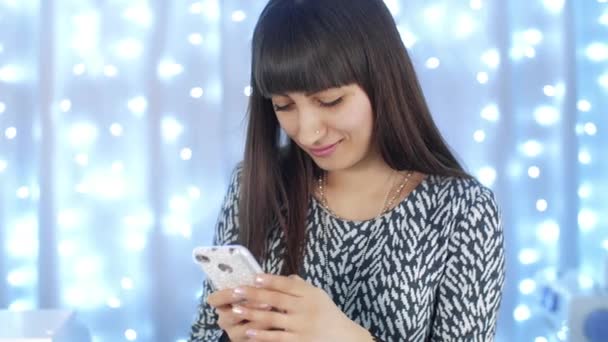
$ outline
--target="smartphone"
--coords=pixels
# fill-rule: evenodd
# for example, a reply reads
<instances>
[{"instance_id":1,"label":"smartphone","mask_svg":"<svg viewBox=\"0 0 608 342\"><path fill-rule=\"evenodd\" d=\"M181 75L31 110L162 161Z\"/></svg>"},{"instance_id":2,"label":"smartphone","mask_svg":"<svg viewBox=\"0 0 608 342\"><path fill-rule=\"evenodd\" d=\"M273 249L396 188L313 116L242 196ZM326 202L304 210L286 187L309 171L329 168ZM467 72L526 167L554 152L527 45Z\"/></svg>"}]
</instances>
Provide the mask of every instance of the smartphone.
<instances>
[{"instance_id":1,"label":"smartphone","mask_svg":"<svg viewBox=\"0 0 608 342\"><path fill-rule=\"evenodd\" d=\"M214 290L220 290L245 286L254 286L255 276L264 272L261 267L252 254L246 247L239 245L227 245L225 246L204 246L196 247L193 251L193 257L195 261L201 267Z\"/></svg>"}]
</instances>

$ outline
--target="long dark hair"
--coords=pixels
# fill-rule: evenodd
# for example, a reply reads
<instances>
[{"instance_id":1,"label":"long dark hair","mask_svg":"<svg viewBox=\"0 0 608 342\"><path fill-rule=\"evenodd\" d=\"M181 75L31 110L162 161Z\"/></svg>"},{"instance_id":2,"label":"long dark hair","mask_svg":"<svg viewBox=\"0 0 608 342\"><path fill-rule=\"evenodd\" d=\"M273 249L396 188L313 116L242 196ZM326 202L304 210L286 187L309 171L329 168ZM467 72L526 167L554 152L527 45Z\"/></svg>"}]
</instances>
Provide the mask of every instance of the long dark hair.
<instances>
[{"instance_id":1,"label":"long dark hair","mask_svg":"<svg viewBox=\"0 0 608 342\"><path fill-rule=\"evenodd\" d=\"M249 118L242 174L239 210L240 230L240 243L246 245L259 260L263 260L269 233L274 229L281 229L285 238L286 250L281 274L297 274L302 265L307 213L313 182L320 170L309 156L290 140L282 145L281 130L270 99L271 95L293 91L312 92L356 83L365 91L371 102L374 114L373 143L377 144L384 160L392 168L398 170L414 170L429 174L468 177L444 141L431 116L411 62L391 14L382 0L270 0L262 12L254 31L252 46L251 89L248 114Z\"/></svg>"}]
</instances>

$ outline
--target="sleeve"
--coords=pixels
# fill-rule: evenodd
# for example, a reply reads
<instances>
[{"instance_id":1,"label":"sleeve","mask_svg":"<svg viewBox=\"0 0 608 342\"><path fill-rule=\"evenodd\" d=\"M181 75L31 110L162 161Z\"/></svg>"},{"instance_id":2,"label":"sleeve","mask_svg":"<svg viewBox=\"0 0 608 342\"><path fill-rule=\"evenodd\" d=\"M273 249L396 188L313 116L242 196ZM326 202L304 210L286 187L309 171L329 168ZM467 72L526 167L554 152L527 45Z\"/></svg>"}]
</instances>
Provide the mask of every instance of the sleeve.
<instances>
[{"instance_id":1,"label":"sleeve","mask_svg":"<svg viewBox=\"0 0 608 342\"><path fill-rule=\"evenodd\" d=\"M504 239L500 213L492 193L489 189L480 186L481 190L472 196L472 203L456 224L448 245L448 255L443 277L439 285L430 342L446 341L476 341L485 342L494 340L498 311L501 302L505 273Z\"/></svg>"},{"instance_id":2,"label":"sleeve","mask_svg":"<svg viewBox=\"0 0 608 342\"><path fill-rule=\"evenodd\" d=\"M218 220L216 224L212 243L215 245L223 245L232 243L237 240L238 234L238 202L240 187L240 176L242 168L239 164L232 173L229 187L224 199ZM206 278L203 283L203 290L197 316L195 321L192 326L189 341L192 342L207 342L228 341L227 335L224 332L217 324L218 316L214 308L207 304L206 300L212 289Z\"/></svg>"}]
</instances>

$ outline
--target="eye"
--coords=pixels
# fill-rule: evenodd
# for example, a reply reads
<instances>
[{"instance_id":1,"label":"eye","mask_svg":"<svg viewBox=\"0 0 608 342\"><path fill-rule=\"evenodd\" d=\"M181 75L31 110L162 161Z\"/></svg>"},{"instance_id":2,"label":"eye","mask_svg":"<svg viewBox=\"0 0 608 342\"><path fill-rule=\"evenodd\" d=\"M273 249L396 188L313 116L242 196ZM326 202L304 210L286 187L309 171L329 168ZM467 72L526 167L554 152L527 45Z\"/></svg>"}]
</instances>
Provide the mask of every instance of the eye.
<instances>
[{"instance_id":1,"label":"eye","mask_svg":"<svg viewBox=\"0 0 608 342\"><path fill-rule=\"evenodd\" d=\"M329 102L319 101L320 105L323 107L332 107L337 105L342 102L342 97L339 98L333 101Z\"/></svg>"},{"instance_id":2,"label":"eye","mask_svg":"<svg viewBox=\"0 0 608 342\"><path fill-rule=\"evenodd\" d=\"M273 109L274 107L275 112L286 111L290 109L291 105L292 104L288 104L286 105L280 106L276 104L273 104Z\"/></svg>"}]
</instances>

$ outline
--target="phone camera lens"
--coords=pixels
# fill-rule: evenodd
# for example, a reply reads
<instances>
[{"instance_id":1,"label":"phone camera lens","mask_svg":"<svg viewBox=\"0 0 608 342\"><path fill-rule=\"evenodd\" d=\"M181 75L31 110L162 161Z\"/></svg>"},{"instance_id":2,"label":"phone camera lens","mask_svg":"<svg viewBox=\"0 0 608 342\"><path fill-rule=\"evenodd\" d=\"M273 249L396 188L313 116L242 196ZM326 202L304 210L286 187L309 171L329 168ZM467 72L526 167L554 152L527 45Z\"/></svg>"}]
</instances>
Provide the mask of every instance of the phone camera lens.
<instances>
[{"instance_id":1,"label":"phone camera lens","mask_svg":"<svg viewBox=\"0 0 608 342\"><path fill-rule=\"evenodd\" d=\"M196 255L196 260L203 263L209 263L210 261L210 259L206 256L201 254L197 254L199 255Z\"/></svg>"},{"instance_id":2,"label":"phone camera lens","mask_svg":"<svg viewBox=\"0 0 608 342\"><path fill-rule=\"evenodd\" d=\"M218 266L218 267L222 272L231 273L233 272L233 268L230 266L226 264L220 263Z\"/></svg>"}]
</instances>

